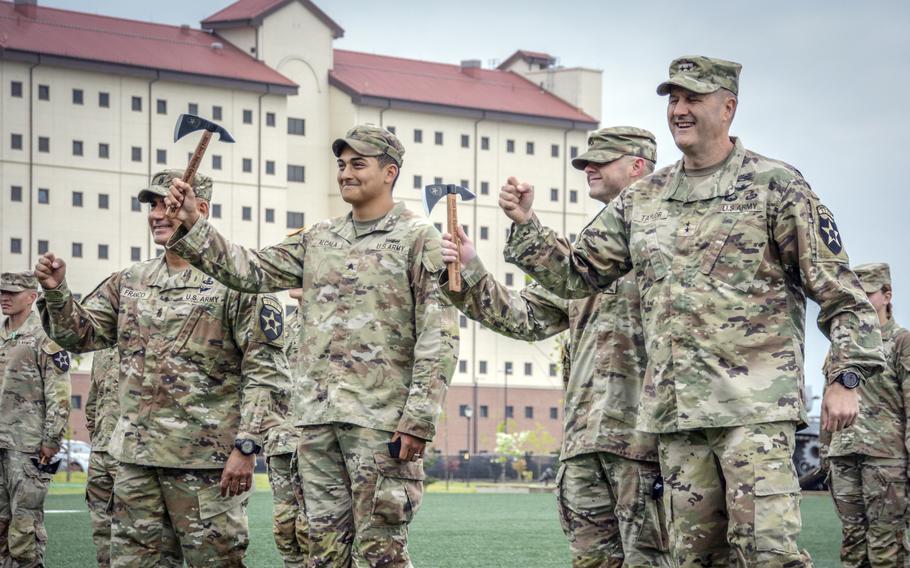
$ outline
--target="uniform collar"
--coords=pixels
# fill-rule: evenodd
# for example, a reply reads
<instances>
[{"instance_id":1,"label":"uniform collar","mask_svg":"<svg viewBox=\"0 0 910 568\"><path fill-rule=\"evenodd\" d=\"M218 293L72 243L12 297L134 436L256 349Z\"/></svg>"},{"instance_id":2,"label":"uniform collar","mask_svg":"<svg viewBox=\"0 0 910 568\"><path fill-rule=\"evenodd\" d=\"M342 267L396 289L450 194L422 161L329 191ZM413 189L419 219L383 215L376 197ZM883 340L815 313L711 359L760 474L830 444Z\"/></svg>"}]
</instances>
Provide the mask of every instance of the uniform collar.
<instances>
[{"instance_id":1,"label":"uniform collar","mask_svg":"<svg viewBox=\"0 0 910 568\"><path fill-rule=\"evenodd\" d=\"M31 335L33 331L41 327L40 319L36 312L33 309L23 324L16 330L11 332L7 329L8 317L4 317L0 325L0 340L6 341L15 337L26 335Z\"/></svg>"},{"instance_id":2,"label":"uniform collar","mask_svg":"<svg viewBox=\"0 0 910 568\"><path fill-rule=\"evenodd\" d=\"M733 137L734 147L724 167L713 174L711 178L714 183L709 184L705 183L699 185L698 191L687 194L688 185L684 171L682 158L676 163L671 178L662 195L662 199L686 202L691 202L711 199L732 194L735 190L735 183L743 166L745 155L745 149L739 138Z\"/></svg>"},{"instance_id":3,"label":"uniform collar","mask_svg":"<svg viewBox=\"0 0 910 568\"><path fill-rule=\"evenodd\" d=\"M164 256L162 255L159 260L158 264L149 276L148 281L148 286L159 288L162 290L192 288L199 288L207 277L204 273L191 266L176 274L170 275Z\"/></svg>"},{"instance_id":4,"label":"uniform collar","mask_svg":"<svg viewBox=\"0 0 910 568\"><path fill-rule=\"evenodd\" d=\"M893 317L883 324L880 329L882 337L886 339L892 335L898 326L897 325Z\"/></svg>"},{"instance_id":5,"label":"uniform collar","mask_svg":"<svg viewBox=\"0 0 910 568\"><path fill-rule=\"evenodd\" d=\"M394 229L406 208L404 202L395 202L394 206L386 215L379 219L371 229L361 235L361 237L369 235L375 232L390 232ZM349 242L353 242L357 237L351 211L348 214L337 219L332 225L330 230L345 239Z\"/></svg>"}]
</instances>

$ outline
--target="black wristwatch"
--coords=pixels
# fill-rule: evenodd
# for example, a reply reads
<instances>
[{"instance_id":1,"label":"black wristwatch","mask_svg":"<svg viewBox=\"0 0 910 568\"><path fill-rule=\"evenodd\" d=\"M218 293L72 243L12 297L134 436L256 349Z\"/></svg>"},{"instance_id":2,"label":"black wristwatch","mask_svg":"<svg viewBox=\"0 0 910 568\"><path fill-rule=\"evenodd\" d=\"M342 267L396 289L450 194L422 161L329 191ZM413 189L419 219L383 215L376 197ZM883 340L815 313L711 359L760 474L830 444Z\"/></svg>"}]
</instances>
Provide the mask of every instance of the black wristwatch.
<instances>
[{"instance_id":1,"label":"black wristwatch","mask_svg":"<svg viewBox=\"0 0 910 568\"><path fill-rule=\"evenodd\" d=\"M835 380L846 388L851 390L856 388L861 384L861 380L858 374L852 371L846 371L837 376Z\"/></svg>"},{"instance_id":2,"label":"black wristwatch","mask_svg":"<svg viewBox=\"0 0 910 568\"><path fill-rule=\"evenodd\" d=\"M247 456L255 454L259 454L261 450L261 446L254 441L250 439L237 439L234 443L234 447L240 451L243 455Z\"/></svg>"}]
</instances>

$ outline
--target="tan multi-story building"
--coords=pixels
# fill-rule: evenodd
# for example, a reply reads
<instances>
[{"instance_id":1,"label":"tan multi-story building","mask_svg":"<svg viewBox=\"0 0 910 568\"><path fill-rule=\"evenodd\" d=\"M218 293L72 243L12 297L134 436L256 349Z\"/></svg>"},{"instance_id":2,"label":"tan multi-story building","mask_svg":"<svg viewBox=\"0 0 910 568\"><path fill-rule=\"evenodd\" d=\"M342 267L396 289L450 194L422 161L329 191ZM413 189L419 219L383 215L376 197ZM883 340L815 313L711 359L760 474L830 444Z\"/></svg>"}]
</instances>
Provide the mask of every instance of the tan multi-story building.
<instances>
[{"instance_id":1,"label":"tan multi-story building","mask_svg":"<svg viewBox=\"0 0 910 568\"><path fill-rule=\"evenodd\" d=\"M348 210L337 191L330 142L355 123L371 122L395 131L407 148L396 196L419 211L422 186L435 182L458 183L473 189L478 199L460 205L459 214L487 267L504 283L517 289L525 285L524 274L501 259L509 224L497 207L499 186L512 174L535 185L538 211L544 222L573 236L595 212L595 203L588 199L583 176L569 166L569 159L584 147L588 130L596 128L601 112L600 70L557 67L548 54L518 50L496 69L484 69L476 60L454 65L339 50L332 45L345 31L309 0L240 0L202 21L202 29L126 20L38 6L34 0L0 1L0 83L2 87L0 118L0 270L27 270L46 249L67 260L70 284L77 293L88 293L108 272L160 253L150 240L145 213L134 197L155 170L185 166L199 135L172 140L178 114L197 114L223 125L237 141L232 145L213 140L200 170L215 178L212 220L229 238L250 247L280 241L287 231ZM558 444L563 413L555 341L526 344L504 338L462 319L461 357L446 409L445 432L436 445L445 451L493 451L496 429L509 414L508 429L546 429ZM445 212L433 211L432 218L441 228Z\"/></svg>"}]
</instances>

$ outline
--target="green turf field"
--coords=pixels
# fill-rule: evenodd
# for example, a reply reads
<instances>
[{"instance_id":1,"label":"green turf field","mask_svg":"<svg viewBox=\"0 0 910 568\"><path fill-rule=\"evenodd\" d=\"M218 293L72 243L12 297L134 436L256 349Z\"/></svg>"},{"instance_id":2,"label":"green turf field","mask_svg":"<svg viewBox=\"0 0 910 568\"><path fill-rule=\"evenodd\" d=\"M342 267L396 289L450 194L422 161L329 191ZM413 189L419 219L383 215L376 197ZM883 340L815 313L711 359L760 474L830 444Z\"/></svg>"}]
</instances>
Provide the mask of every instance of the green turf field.
<instances>
[{"instance_id":1,"label":"green turf field","mask_svg":"<svg viewBox=\"0 0 910 568\"><path fill-rule=\"evenodd\" d=\"M422 568L506 567L527 568L569 567L570 563L567 544L560 529L553 495L480 494L440 492L441 486L426 494L423 507L411 529L411 550L415 566ZM94 559L94 551L90 536L89 519L82 496L76 493L60 494L63 487L56 483L54 494L48 496L46 503L49 540L47 567L90 567ZM803 532L801 542L811 553L817 567L834 567L839 565L837 558L840 527L829 498L824 495L807 495L803 501ZM249 511L251 539L247 565L254 568L282 567L271 534L271 504L269 491L260 485L250 501Z\"/></svg>"}]
</instances>

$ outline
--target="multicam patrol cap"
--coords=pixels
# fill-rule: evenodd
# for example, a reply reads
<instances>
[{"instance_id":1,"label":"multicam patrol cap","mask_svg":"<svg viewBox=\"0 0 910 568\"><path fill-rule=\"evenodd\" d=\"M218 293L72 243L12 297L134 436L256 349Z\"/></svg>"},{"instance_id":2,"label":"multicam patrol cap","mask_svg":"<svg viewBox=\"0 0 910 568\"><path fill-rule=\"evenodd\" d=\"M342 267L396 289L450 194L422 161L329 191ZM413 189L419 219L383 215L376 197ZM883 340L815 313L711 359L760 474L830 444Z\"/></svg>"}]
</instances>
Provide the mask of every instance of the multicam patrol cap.
<instances>
[{"instance_id":1,"label":"multicam patrol cap","mask_svg":"<svg viewBox=\"0 0 910 568\"><path fill-rule=\"evenodd\" d=\"M643 158L652 162L656 162L656 143L655 136L649 131L635 127L621 126L600 129L588 136L588 150L572 160L572 167L583 171L589 162L600 164L609 163L623 156L634 156Z\"/></svg>"},{"instance_id":2,"label":"multicam patrol cap","mask_svg":"<svg viewBox=\"0 0 910 568\"><path fill-rule=\"evenodd\" d=\"M331 146L335 156L339 157L345 146L349 146L361 156L379 156L385 154L392 158L400 168L405 150L397 137L386 129L369 124L356 126L348 131L343 138L336 139Z\"/></svg>"},{"instance_id":3,"label":"multicam patrol cap","mask_svg":"<svg viewBox=\"0 0 910 568\"><path fill-rule=\"evenodd\" d=\"M890 271L890 266L886 263L869 263L854 267L854 271L861 283L863 290L868 294L872 294L883 289L892 290Z\"/></svg>"},{"instance_id":4,"label":"multicam patrol cap","mask_svg":"<svg viewBox=\"0 0 910 568\"><path fill-rule=\"evenodd\" d=\"M699 94L710 94L721 88L726 89L738 95L738 79L742 67L740 63L702 56L684 56L674 60L669 66L669 79L657 86L657 95L668 95L672 86L678 86Z\"/></svg>"},{"instance_id":5,"label":"multicam patrol cap","mask_svg":"<svg viewBox=\"0 0 910 568\"><path fill-rule=\"evenodd\" d=\"M141 203L152 203L152 196L159 196L164 197L169 193L171 180L175 178L182 179L185 170L169 169L157 173L152 176L149 187L140 191L137 198ZM207 201L211 201L212 189L212 180L210 177L197 173L194 178L192 185L196 196Z\"/></svg>"},{"instance_id":6,"label":"multicam patrol cap","mask_svg":"<svg viewBox=\"0 0 910 568\"><path fill-rule=\"evenodd\" d=\"M17 293L27 290L35 290L39 287L37 279L31 271L25 271L27 272L11 273L7 272L0 275L0 291Z\"/></svg>"}]
</instances>

